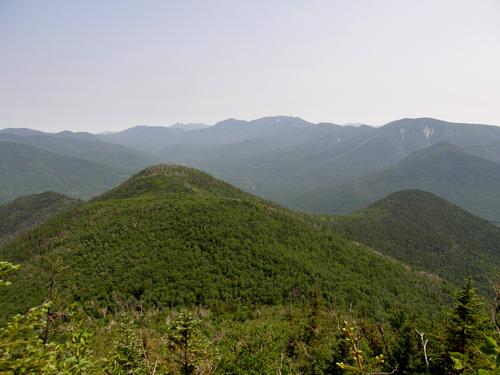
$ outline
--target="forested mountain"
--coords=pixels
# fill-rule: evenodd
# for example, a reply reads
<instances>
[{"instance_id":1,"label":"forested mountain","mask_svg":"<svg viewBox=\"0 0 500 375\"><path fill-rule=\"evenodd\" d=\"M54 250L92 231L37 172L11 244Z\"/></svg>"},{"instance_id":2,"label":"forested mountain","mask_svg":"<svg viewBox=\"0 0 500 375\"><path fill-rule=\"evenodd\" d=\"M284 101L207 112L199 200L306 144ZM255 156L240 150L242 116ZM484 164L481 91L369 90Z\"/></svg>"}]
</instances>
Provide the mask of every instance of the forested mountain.
<instances>
[{"instance_id":1,"label":"forested mountain","mask_svg":"<svg viewBox=\"0 0 500 375\"><path fill-rule=\"evenodd\" d=\"M194 130L200 130L208 128L208 125L197 123L177 123L169 127L161 126L148 126L142 125L133 127L120 132L99 135L99 138L107 142L119 144L150 154L153 153L161 154L160 151L176 142L180 139L187 133Z\"/></svg>"},{"instance_id":2,"label":"forested mountain","mask_svg":"<svg viewBox=\"0 0 500 375\"><path fill-rule=\"evenodd\" d=\"M500 375L500 124L449 122L430 117L400 118L417 114L476 121L500 121L500 0L466 1L184 1L180 0L124 1L0 1L0 375Z\"/></svg>"},{"instance_id":3,"label":"forested mountain","mask_svg":"<svg viewBox=\"0 0 500 375\"><path fill-rule=\"evenodd\" d=\"M499 179L498 168L500 157L500 128L486 125L451 123L430 118L404 119L392 122L378 128L365 125L344 126L328 123L314 124L296 117L275 116L249 121L228 119L211 126L200 124L176 124L170 127L156 126L138 126L116 133L94 135L86 133L65 132L49 134L27 129L6 129L0 132L0 140L27 143L35 147L63 155L73 156L113 167L128 175L156 162L167 162L199 168L244 190L287 206L309 212L326 213L347 213L366 206L392 192L402 189L420 189L433 192L474 213L500 223L500 208L497 194L493 190ZM458 147L455 151L449 150L438 156L433 147L444 142ZM466 160L465 169L442 173L443 169L455 168ZM441 179L458 176L452 188ZM472 177L468 178L468 168L474 169Z\"/></svg>"},{"instance_id":4,"label":"forested mountain","mask_svg":"<svg viewBox=\"0 0 500 375\"><path fill-rule=\"evenodd\" d=\"M409 189L418 189L434 193L471 212L495 222L499 222L500 214L500 196L497 191L500 184L500 164L466 153L461 147L442 142L415 152L392 167L370 174L355 181L338 186L319 189L303 195L297 206L304 209L315 204L317 209L325 213L334 212L347 213L367 206L393 192Z\"/></svg>"},{"instance_id":5,"label":"forested mountain","mask_svg":"<svg viewBox=\"0 0 500 375\"><path fill-rule=\"evenodd\" d=\"M46 151L24 144L8 142L0 142L0 204L21 196L50 190L73 197L88 198L112 187L128 176L121 171L109 166L88 161L83 159L65 156Z\"/></svg>"},{"instance_id":6,"label":"forested mountain","mask_svg":"<svg viewBox=\"0 0 500 375\"><path fill-rule=\"evenodd\" d=\"M494 361L489 353L497 347L488 338L483 351L485 336L495 333L487 321L483 298L476 296L472 282L466 281L453 303L451 292L461 276L474 273L484 291L484 272L497 262L498 229L431 194L415 191L397 193L364 211L346 218L317 217L295 212L253 196L198 170L172 165L158 165L144 170L110 191L64 211L0 247L0 259L21 264L19 272L12 264L0 261L0 298L2 305L0 320L12 322L0 331L0 367L9 369L32 368L39 372L56 373L192 373L254 374L279 372L297 374L392 373L453 374L465 363L470 369L489 368ZM459 352L451 352L463 342L455 338L465 327L473 333ZM436 252L462 260L437 269L435 262L443 262ZM339 232L358 240L353 243Z\"/></svg>"},{"instance_id":7,"label":"forested mountain","mask_svg":"<svg viewBox=\"0 0 500 375\"><path fill-rule=\"evenodd\" d=\"M314 219L285 209L245 193L204 173L183 167L160 165L146 169L118 187L89 202L55 217L36 229L17 238L0 249L0 258L23 264L8 294L2 292L3 314L42 302L47 294L46 284L51 277L52 265L57 264L58 289L62 296L79 301L85 306L116 311L118 301L140 301L143 306L160 308L196 305L208 306L252 304L277 305L302 302L312 290L317 290L325 300L343 309L349 308L364 316L381 317L400 306L410 309L418 303L423 314L438 314L442 303L447 300L440 281L427 275L417 273L362 246L348 241Z\"/></svg>"},{"instance_id":8,"label":"forested mountain","mask_svg":"<svg viewBox=\"0 0 500 375\"><path fill-rule=\"evenodd\" d=\"M80 200L68 197L64 195L52 192L47 192L43 193L20 197L9 203L0 206L0 244L14 238L16 236L41 224L62 211L76 206L82 203Z\"/></svg>"},{"instance_id":9,"label":"forested mountain","mask_svg":"<svg viewBox=\"0 0 500 375\"><path fill-rule=\"evenodd\" d=\"M336 197L339 186L361 179L366 179L373 173L395 166L414 152L445 142L459 146L464 152L495 162L500 161L500 128L492 126L452 123L429 118L405 119L392 122L379 128L367 126L342 126L326 123L314 124L295 117L278 116L249 121L229 119L204 129L184 132L169 128L143 126L108 136L110 140L132 147L145 150L149 147L161 160L197 167L226 180L245 190L288 206L307 211L332 213L347 212L363 207L393 190L385 191L367 200L361 191L359 196L348 197L347 202ZM469 187L457 183L452 192L458 194L456 199L449 195L445 197L469 210L493 220L500 220L500 211L495 203L490 209L489 192L471 202L462 202L458 197L469 195ZM429 181L429 186L410 183L404 188L428 189L440 195L440 187ZM488 164L493 167L492 178L498 177L495 165Z\"/></svg>"},{"instance_id":10,"label":"forested mountain","mask_svg":"<svg viewBox=\"0 0 500 375\"><path fill-rule=\"evenodd\" d=\"M170 126L170 128L176 128L188 131L204 129L210 126L202 123L174 123L176 124Z\"/></svg>"},{"instance_id":11,"label":"forested mountain","mask_svg":"<svg viewBox=\"0 0 500 375\"><path fill-rule=\"evenodd\" d=\"M352 168L346 166L333 172L332 158L350 148L364 135L374 130L366 126L357 127L351 126L346 127L333 124L316 125L295 117L278 116L249 121L244 121L231 119L220 122L209 128L187 133L174 143L163 149L159 154L167 161L201 168L242 188L263 197L281 202L289 194L295 191L302 191L307 187L342 179L352 174Z\"/></svg>"},{"instance_id":12,"label":"forested mountain","mask_svg":"<svg viewBox=\"0 0 500 375\"><path fill-rule=\"evenodd\" d=\"M465 277L473 276L482 292L492 293L491 284L500 269L500 228L483 219L479 218L433 194L415 190L410 190L394 193L364 209L345 217L325 217L335 230L346 235L347 237L369 246L404 263L438 275L460 286Z\"/></svg>"},{"instance_id":13,"label":"forested mountain","mask_svg":"<svg viewBox=\"0 0 500 375\"><path fill-rule=\"evenodd\" d=\"M184 131L178 128L165 127L161 126L136 126L120 132L98 135L102 140L108 143L120 144L144 152L154 153L175 142L184 134Z\"/></svg>"},{"instance_id":14,"label":"forested mountain","mask_svg":"<svg viewBox=\"0 0 500 375\"><path fill-rule=\"evenodd\" d=\"M145 167L154 163L157 159L150 155L118 144L103 142L98 136L88 133L75 133L67 131L53 134L34 131L27 129L5 129L0 132L0 142L9 142L20 143L30 145L36 148L61 155L75 157L97 163L109 165L110 167L121 170L124 174L132 174Z\"/></svg>"}]
</instances>

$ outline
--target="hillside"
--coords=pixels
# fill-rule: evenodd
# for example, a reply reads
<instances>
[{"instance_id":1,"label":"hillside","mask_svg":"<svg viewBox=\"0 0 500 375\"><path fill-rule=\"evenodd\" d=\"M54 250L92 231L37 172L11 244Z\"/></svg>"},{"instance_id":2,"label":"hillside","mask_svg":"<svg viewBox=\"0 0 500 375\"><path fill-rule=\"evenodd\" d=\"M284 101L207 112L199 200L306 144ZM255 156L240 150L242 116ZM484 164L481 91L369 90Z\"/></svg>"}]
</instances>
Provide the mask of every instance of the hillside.
<instances>
[{"instance_id":1,"label":"hillside","mask_svg":"<svg viewBox=\"0 0 500 375\"><path fill-rule=\"evenodd\" d=\"M304 210L311 207L323 213L349 213L367 206L393 192L401 190L416 189L434 193L475 214L494 222L500 222L500 196L497 191L500 184L500 164L469 154L460 147L442 142L415 152L392 167L379 171L345 184L317 189L308 191L298 198L296 207Z\"/></svg>"},{"instance_id":2,"label":"hillside","mask_svg":"<svg viewBox=\"0 0 500 375\"><path fill-rule=\"evenodd\" d=\"M345 217L325 218L339 232L354 240L358 241L405 263L436 274L459 285L469 276L473 277L483 292L491 292L491 282L500 269L500 228L483 219L479 218L433 194L416 190L409 190L394 193L364 209Z\"/></svg>"},{"instance_id":3,"label":"hillside","mask_svg":"<svg viewBox=\"0 0 500 375\"><path fill-rule=\"evenodd\" d=\"M183 167L161 165L146 169L112 191L56 217L45 224L0 248L0 258L23 264L10 293L2 295L7 312L38 303L45 297L50 264L56 262L63 271L57 276L60 293L89 307L114 310L119 301L138 300L146 307L161 307L189 305L216 306L220 305L263 304L273 305L303 301L313 289L320 291L326 301L335 301L336 306L347 309L351 305L362 316L381 316L399 306L429 306L427 313L437 314L445 296L440 282L434 278L410 271L401 265L341 237L312 218L286 210L245 193L204 173Z\"/></svg>"},{"instance_id":4,"label":"hillside","mask_svg":"<svg viewBox=\"0 0 500 375\"><path fill-rule=\"evenodd\" d=\"M176 123L170 126L170 128L176 129L180 129L186 131L198 130L206 128L210 126L202 123Z\"/></svg>"},{"instance_id":5,"label":"hillside","mask_svg":"<svg viewBox=\"0 0 500 375\"><path fill-rule=\"evenodd\" d=\"M228 119L212 126L186 131L181 123L171 127L153 126L139 126L117 133L101 135L66 132L50 134L28 129L7 129L0 131L0 138L30 144L48 151L98 162L118 168L127 175L160 160L196 167L259 196L302 211L325 213L347 213L365 207L392 192L404 189L419 189L434 192L472 212L495 222L500 222L499 199L494 187L498 182L497 173L500 156L500 127L472 124L452 123L431 118L403 119L391 122L379 128L367 126L341 126L329 123L314 124L296 117L275 116L249 121ZM467 168L481 175L468 178L469 170L462 170L461 164L465 154L478 156L482 159L468 158ZM432 151L444 141L448 143L448 150L438 155ZM450 187L450 178L454 180L456 186ZM147 151L157 156L145 157ZM450 145L459 145L454 151Z\"/></svg>"},{"instance_id":6,"label":"hillside","mask_svg":"<svg viewBox=\"0 0 500 375\"><path fill-rule=\"evenodd\" d=\"M79 205L81 201L57 193L49 192L44 193L24 196L4 205L0 205L0 244L9 240L20 234L41 224L62 211Z\"/></svg>"},{"instance_id":7,"label":"hillside","mask_svg":"<svg viewBox=\"0 0 500 375\"><path fill-rule=\"evenodd\" d=\"M376 173L388 168L394 168L412 153L425 150L442 142L459 146L462 151L496 163L500 162L500 127L475 124L453 123L431 118L403 118L380 127L364 126L343 126L330 123L312 123L297 117L285 116L271 116L249 121L228 119L207 127L200 124L176 124L170 127L141 125L115 133L97 134L65 132L50 134L28 129L6 129L0 132L0 140L18 143L25 143L50 152L75 157L110 166L130 175L151 164L165 162L194 167L205 171L257 196L277 202L287 207L318 213L345 213L364 207L391 192L406 188L428 189L423 185L407 185L374 194L362 191L352 197L351 189L363 190L362 185ZM477 196L464 207L491 220L500 220L497 210L488 208L490 196ZM460 206L462 197L445 196ZM360 180L361 189L355 185Z\"/></svg>"},{"instance_id":8,"label":"hillside","mask_svg":"<svg viewBox=\"0 0 500 375\"><path fill-rule=\"evenodd\" d=\"M175 142L187 132L177 127L151 126L146 126L140 125L119 132L99 135L99 138L106 142L118 144L140 151L150 153L155 153Z\"/></svg>"},{"instance_id":9,"label":"hillside","mask_svg":"<svg viewBox=\"0 0 500 375\"><path fill-rule=\"evenodd\" d=\"M159 154L165 160L202 169L243 189L264 198L288 205L287 199L292 193L304 191L308 187L333 181L340 181L348 176L365 172L370 167L353 168L351 164L345 166L340 162L336 164L336 168L332 168L332 160L354 147L364 137L374 129L367 126L354 127L325 123L320 125L311 123L295 117L275 116L249 121L230 119L222 121L207 129L189 132L172 144L162 150Z\"/></svg>"},{"instance_id":10,"label":"hillside","mask_svg":"<svg viewBox=\"0 0 500 375\"><path fill-rule=\"evenodd\" d=\"M342 207L327 193L333 187L366 177L376 171L392 167L414 152L426 149L441 142L455 144L468 153L496 162L500 159L500 128L486 125L455 123L429 118L403 119L391 122L381 127L362 126L342 126L330 123L315 124L296 117L284 116L272 116L249 121L227 119L207 128L189 131L172 128L144 126L132 128L119 133L103 136L105 140L154 153L159 159L172 163L191 166L208 172L258 196L275 201L286 206L311 212L336 213L363 207L387 194L382 194L352 207ZM485 200L481 198L477 204L486 205Z\"/></svg>"},{"instance_id":11,"label":"hillside","mask_svg":"<svg viewBox=\"0 0 500 375\"><path fill-rule=\"evenodd\" d=\"M64 156L38 149L28 145L8 142L0 142L0 203L7 202L21 196L50 190L70 196L87 199L96 194L110 188L123 180L126 176L123 172L108 166L73 157Z\"/></svg>"},{"instance_id":12,"label":"hillside","mask_svg":"<svg viewBox=\"0 0 500 375\"><path fill-rule=\"evenodd\" d=\"M67 156L74 157L101 164L107 165L128 174L135 173L145 167L158 161L158 159L148 154L117 144L102 141L98 136L88 133L77 133L66 131L58 133L46 133L35 131L30 132L29 129L5 129L0 131L0 142L9 142L26 144L36 148L57 154Z\"/></svg>"}]
</instances>

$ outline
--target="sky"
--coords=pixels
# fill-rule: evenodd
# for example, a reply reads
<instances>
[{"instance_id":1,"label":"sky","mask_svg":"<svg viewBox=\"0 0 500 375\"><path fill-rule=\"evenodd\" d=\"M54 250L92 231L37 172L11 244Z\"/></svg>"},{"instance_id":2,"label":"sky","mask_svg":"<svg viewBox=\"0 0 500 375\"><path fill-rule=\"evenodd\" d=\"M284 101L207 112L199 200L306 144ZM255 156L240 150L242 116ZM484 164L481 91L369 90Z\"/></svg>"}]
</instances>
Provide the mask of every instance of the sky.
<instances>
[{"instance_id":1,"label":"sky","mask_svg":"<svg viewBox=\"0 0 500 375\"><path fill-rule=\"evenodd\" d=\"M99 132L120 130L137 125L168 125L178 122L200 122L211 124L227 118L252 119L272 115L298 116L312 122L359 123L379 125L404 117L434 117L450 121L500 125L500 0L252 0L192 0L110 0L106 1L80 0L0 0L0 127L26 127L54 132L64 130Z\"/></svg>"}]
</instances>

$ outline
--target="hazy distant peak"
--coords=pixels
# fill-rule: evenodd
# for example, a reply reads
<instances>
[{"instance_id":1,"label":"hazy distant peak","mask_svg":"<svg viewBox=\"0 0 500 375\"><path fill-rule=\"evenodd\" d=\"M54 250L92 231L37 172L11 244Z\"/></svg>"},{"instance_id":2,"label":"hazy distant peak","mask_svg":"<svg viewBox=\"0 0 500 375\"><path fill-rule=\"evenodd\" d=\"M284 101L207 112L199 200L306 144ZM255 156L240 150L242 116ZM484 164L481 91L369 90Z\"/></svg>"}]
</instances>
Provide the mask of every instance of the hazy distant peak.
<instances>
[{"instance_id":1,"label":"hazy distant peak","mask_svg":"<svg viewBox=\"0 0 500 375\"><path fill-rule=\"evenodd\" d=\"M168 128L167 126L157 125L137 125L127 129L125 130L136 129L159 129Z\"/></svg>"},{"instance_id":2,"label":"hazy distant peak","mask_svg":"<svg viewBox=\"0 0 500 375\"><path fill-rule=\"evenodd\" d=\"M216 127L235 126L239 125L246 124L248 123L248 121L240 120L233 118L229 118L218 122L213 126Z\"/></svg>"},{"instance_id":3,"label":"hazy distant peak","mask_svg":"<svg viewBox=\"0 0 500 375\"><path fill-rule=\"evenodd\" d=\"M409 127L422 126L442 126L448 122L432 118L403 118L398 120L392 121L382 126L384 128L389 128L409 126Z\"/></svg>"},{"instance_id":4,"label":"hazy distant peak","mask_svg":"<svg viewBox=\"0 0 500 375\"><path fill-rule=\"evenodd\" d=\"M19 136L30 136L35 135L46 134L44 132L28 128L6 128L2 130L0 130L0 133L4 133L11 134Z\"/></svg>"},{"instance_id":5,"label":"hazy distant peak","mask_svg":"<svg viewBox=\"0 0 500 375\"><path fill-rule=\"evenodd\" d=\"M297 121L308 122L297 116L277 115L275 116L266 116L253 120L254 121L272 121L276 122L287 121Z\"/></svg>"},{"instance_id":6,"label":"hazy distant peak","mask_svg":"<svg viewBox=\"0 0 500 375\"><path fill-rule=\"evenodd\" d=\"M144 125L138 125L136 126L135 126L114 134L118 134L127 133L131 134L152 133L166 133L175 131L169 128L171 127L163 126L154 125L156 126ZM180 129L176 129L177 132Z\"/></svg>"},{"instance_id":7,"label":"hazy distant peak","mask_svg":"<svg viewBox=\"0 0 500 375\"><path fill-rule=\"evenodd\" d=\"M226 127L233 126L248 125L271 126L275 125L286 126L309 126L314 124L297 117L289 116L268 116L260 118L254 120L248 121L231 118L218 122L213 126L220 127Z\"/></svg>"},{"instance_id":8,"label":"hazy distant peak","mask_svg":"<svg viewBox=\"0 0 500 375\"><path fill-rule=\"evenodd\" d=\"M101 140L96 135L86 132L74 132L66 130L53 134L57 137L70 138L84 140L84 141L101 142Z\"/></svg>"},{"instance_id":9,"label":"hazy distant peak","mask_svg":"<svg viewBox=\"0 0 500 375\"><path fill-rule=\"evenodd\" d=\"M368 126L368 125L361 123L353 122L349 122L351 123L347 123L341 124L341 126L348 127L348 126L357 127Z\"/></svg>"},{"instance_id":10,"label":"hazy distant peak","mask_svg":"<svg viewBox=\"0 0 500 375\"><path fill-rule=\"evenodd\" d=\"M251 123L255 123L268 124L270 125L275 124L300 125L304 125L308 126L313 124L299 117L279 115L280 116L268 116L264 117L251 121Z\"/></svg>"},{"instance_id":11,"label":"hazy distant peak","mask_svg":"<svg viewBox=\"0 0 500 375\"><path fill-rule=\"evenodd\" d=\"M170 128L185 130L187 131L204 129L210 126L203 123L179 123L179 122L170 126Z\"/></svg>"},{"instance_id":12,"label":"hazy distant peak","mask_svg":"<svg viewBox=\"0 0 500 375\"><path fill-rule=\"evenodd\" d=\"M75 132L67 130L63 130L65 131L60 131L62 132L55 133L56 135L65 136L85 135L91 135L91 133L85 132Z\"/></svg>"},{"instance_id":13,"label":"hazy distant peak","mask_svg":"<svg viewBox=\"0 0 500 375\"><path fill-rule=\"evenodd\" d=\"M469 126L467 125L482 126L495 126L497 125L479 124L475 123L457 122L452 122L434 118L430 117L421 117L417 118L403 118L398 120L392 121L382 126L385 127L412 126L447 126L452 125L450 126L464 125Z\"/></svg>"}]
</instances>

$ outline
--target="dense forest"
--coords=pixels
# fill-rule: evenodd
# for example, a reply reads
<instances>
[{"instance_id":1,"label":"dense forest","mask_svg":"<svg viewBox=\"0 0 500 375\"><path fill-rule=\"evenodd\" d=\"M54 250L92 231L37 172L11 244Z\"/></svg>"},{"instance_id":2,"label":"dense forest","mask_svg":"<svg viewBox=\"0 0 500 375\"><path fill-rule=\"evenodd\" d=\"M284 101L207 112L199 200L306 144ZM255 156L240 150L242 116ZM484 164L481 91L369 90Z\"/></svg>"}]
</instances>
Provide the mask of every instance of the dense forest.
<instances>
[{"instance_id":1,"label":"dense forest","mask_svg":"<svg viewBox=\"0 0 500 375\"><path fill-rule=\"evenodd\" d=\"M500 375L500 0L464 1L325 0L207 1L193 0L74 1L0 0L0 353L0 375Z\"/></svg>"},{"instance_id":2,"label":"dense forest","mask_svg":"<svg viewBox=\"0 0 500 375\"><path fill-rule=\"evenodd\" d=\"M2 302L0 340L0 373L13 374L338 374L415 374L496 373L497 343L498 286L488 289L481 278L470 279L467 269L457 268L438 277L426 263L399 261L392 242L378 248L372 241L374 234L356 238L363 228L374 227L397 213L404 239L406 213L402 200L412 207L412 198L466 219L477 239L464 245L480 244L483 233L496 233L487 223L430 194L421 192L402 192L403 200L397 194L362 213L345 218L311 216L283 208L244 192L205 173L185 167L160 165L145 169L117 187L85 203L74 202L0 247L0 296ZM356 218L371 218L371 212L387 212L373 217L374 225L361 221L355 231ZM11 213L26 211L29 204L11 207ZM432 240L422 236L423 245ZM343 232L359 243L343 237ZM449 244L443 238L437 244ZM453 214L448 229L453 228Z\"/></svg>"},{"instance_id":3,"label":"dense forest","mask_svg":"<svg viewBox=\"0 0 500 375\"><path fill-rule=\"evenodd\" d=\"M226 305L222 310L198 307L189 309L144 309L138 302L119 303L114 314L104 314L99 318L91 316L77 304L62 305L55 303L56 296L22 314L14 315L0 331L0 372L8 374L42 373L50 374L275 374L496 374L500 352L496 316L498 305L494 304L492 316L468 279L456 294L454 300L437 325L429 327L404 310L396 311L385 321L363 317L324 301L313 291L301 305L236 306ZM5 289L10 287L4 276L19 267L3 261L0 265L0 286Z\"/></svg>"},{"instance_id":4,"label":"dense forest","mask_svg":"<svg viewBox=\"0 0 500 375\"><path fill-rule=\"evenodd\" d=\"M6 204L0 206L0 216L2 219L0 222L0 244L14 238L21 233L36 227L62 211L76 206L83 201L52 192L46 192L44 193L36 194L20 197Z\"/></svg>"},{"instance_id":5,"label":"dense forest","mask_svg":"<svg viewBox=\"0 0 500 375\"><path fill-rule=\"evenodd\" d=\"M453 123L431 118L403 118L378 127L363 125L342 125L326 122L314 123L292 116L269 116L248 121L227 119L210 126L199 124L177 124L173 126L136 126L122 131L103 134L63 131L55 134L31 129L6 128L0 131L0 172L5 178L0 179L0 203L25 195L49 190L84 199L106 191L147 166L160 162L191 166L205 171L255 195L301 211L328 214L346 214L365 207L391 193L405 189L417 189L432 192L473 213L496 223L500 222L500 203L496 188L500 183L500 132L499 127L475 124Z\"/></svg>"},{"instance_id":6,"label":"dense forest","mask_svg":"<svg viewBox=\"0 0 500 375\"><path fill-rule=\"evenodd\" d=\"M458 285L463 282L464 277L469 276L473 277L482 293L491 294L491 282L500 266L500 228L487 221L464 210L431 193L417 190L410 190L394 193L366 208L346 216L325 216L321 218L339 232L352 239L414 267L437 275Z\"/></svg>"}]
</instances>

